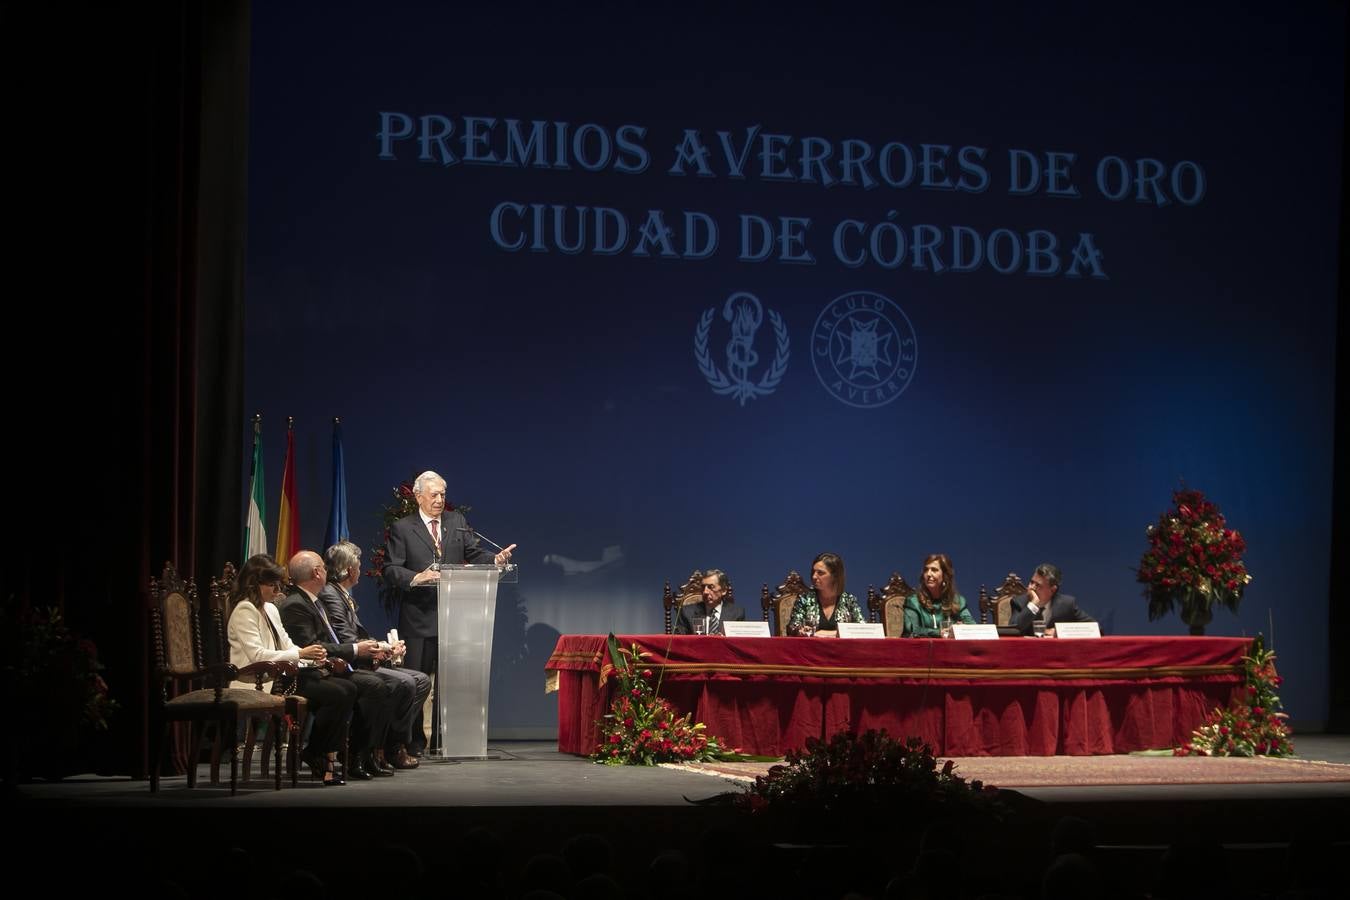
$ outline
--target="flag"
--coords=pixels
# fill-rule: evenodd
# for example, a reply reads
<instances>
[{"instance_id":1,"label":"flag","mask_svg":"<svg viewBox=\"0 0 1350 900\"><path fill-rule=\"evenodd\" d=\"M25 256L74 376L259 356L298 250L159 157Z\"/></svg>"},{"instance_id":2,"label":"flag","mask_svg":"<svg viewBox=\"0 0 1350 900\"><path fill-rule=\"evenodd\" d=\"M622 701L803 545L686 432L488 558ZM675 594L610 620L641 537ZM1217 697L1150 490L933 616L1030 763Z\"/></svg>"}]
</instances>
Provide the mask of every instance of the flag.
<instances>
[{"instance_id":1,"label":"flag","mask_svg":"<svg viewBox=\"0 0 1350 900\"><path fill-rule=\"evenodd\" d=\"M347 519L347 502L345 478L345 467L340 421L335 416L332 443L332 452L333 456L331 501L329 519L324 544L325 548L332 546L339 541L346 540L350 537Z\"/></svg>"},{"instance_id":2,"label":"flag","mask_svg":"<svg viewBox=\"0 0 1350 900\"><path fill-rule=\"evenodd\" d=\"M277 531L275 560L283 566L287 564L292 556L301 549L299 536L300 522L296 492L294 469L294 448L293 417L288 422L287 447L283 472L283 478Z\"/></svg>"},{"instance_id":3,"label":"flag","mask_svg":"<svg viewBox=\"0 0 1350 900\"><path fill-rule=\"evenodd\" d=\"M253 425L253 453L251 467L249 505L244 533L242 562L255 555L267 553L267 541L263 523L266 515L264 474L261 441L261 416L255 414Z\"/></svg>"}]
</instances>

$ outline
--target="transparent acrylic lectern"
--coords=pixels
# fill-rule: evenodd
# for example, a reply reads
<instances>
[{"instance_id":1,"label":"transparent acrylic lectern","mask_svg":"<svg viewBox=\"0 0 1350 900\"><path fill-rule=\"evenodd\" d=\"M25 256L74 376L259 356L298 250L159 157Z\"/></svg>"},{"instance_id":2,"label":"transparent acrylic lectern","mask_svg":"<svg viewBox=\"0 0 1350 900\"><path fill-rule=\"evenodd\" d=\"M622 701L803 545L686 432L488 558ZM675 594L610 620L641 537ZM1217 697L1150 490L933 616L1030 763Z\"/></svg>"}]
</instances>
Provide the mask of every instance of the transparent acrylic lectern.
<instances>
[{"instance_id":1,"label":"transparent acrylic lectern","mask_svg":"<svg viewBox=\"0 0 1350 900\"><path fill-rule=\"evenodd\" d=\"M517 583L518 571L514 564L501 567L496 565L442 564L438 589L438 652L436 686L439 730L439 748L426 754L433 759L487 759L487 727L492 645L498 583Z\"/></svg>"}]
</instances>

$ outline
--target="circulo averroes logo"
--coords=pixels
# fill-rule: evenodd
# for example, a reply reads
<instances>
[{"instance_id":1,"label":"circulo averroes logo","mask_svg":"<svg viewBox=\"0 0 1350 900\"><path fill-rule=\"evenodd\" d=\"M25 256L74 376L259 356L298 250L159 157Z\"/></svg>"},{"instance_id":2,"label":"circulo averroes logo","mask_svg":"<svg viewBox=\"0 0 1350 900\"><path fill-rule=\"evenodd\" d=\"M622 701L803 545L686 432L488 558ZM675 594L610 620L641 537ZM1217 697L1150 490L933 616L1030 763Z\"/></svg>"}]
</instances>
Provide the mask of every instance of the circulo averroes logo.
<instances>
[{"instance_id":1,"label":"circulo averroes logo","mask_svg":"<svg viewBox=\"0 0 1350 900\"><path fill-rule=\"evenodd\" d=\"M821 384L836 398L847 405L864 408L882 406L895 400L911 383L917 362L917 338L908 317L896 303L883 295L869 291L854 291L840 296L827 305L817 318L811 337L811 360Z\"/></svg>"}]
</instances>

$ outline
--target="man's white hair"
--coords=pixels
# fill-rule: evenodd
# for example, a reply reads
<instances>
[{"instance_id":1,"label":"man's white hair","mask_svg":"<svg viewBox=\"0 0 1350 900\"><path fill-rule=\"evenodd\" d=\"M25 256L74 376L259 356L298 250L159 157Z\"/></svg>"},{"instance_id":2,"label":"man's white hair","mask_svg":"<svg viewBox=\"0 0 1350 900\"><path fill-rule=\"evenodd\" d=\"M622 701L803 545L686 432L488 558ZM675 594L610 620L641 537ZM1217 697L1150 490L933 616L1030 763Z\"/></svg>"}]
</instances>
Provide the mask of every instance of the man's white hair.
<instances>
[{"instance_id":1,"label":"man's white hair","mask_svg":"<svg viewBox=\"0 0 1350 900\"><path fill-rule=\"evenodd\" d=\"M445 485L445 479L433 470L427 470L419 475L414 482L413 489L414 494L421 494L428 481L438 481Z\"/></svg>"}]
</instances>

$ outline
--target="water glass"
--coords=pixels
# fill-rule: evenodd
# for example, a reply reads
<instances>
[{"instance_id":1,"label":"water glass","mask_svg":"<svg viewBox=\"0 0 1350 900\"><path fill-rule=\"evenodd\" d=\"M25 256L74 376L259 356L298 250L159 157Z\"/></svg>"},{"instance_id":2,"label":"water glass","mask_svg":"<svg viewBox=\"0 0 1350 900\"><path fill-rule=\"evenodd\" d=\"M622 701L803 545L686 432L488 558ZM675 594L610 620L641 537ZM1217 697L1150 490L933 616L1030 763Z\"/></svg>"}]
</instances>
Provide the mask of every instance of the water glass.
<instances>
[{"instance_id":1,"label":"water glass","mask_svg":"<svg viewBox=\"0 0 1350 900\"><path fill-rule=\"evenodd\" d=\"M1033 621L1033 636L1037 638L1045 638L1046 626L1044 620L1038 619Z\"/></svg>"}]
</instances>

